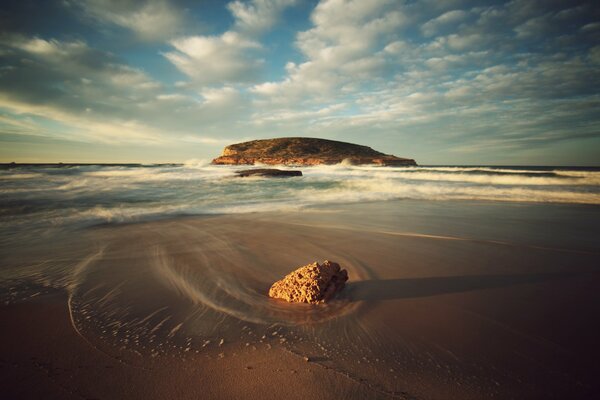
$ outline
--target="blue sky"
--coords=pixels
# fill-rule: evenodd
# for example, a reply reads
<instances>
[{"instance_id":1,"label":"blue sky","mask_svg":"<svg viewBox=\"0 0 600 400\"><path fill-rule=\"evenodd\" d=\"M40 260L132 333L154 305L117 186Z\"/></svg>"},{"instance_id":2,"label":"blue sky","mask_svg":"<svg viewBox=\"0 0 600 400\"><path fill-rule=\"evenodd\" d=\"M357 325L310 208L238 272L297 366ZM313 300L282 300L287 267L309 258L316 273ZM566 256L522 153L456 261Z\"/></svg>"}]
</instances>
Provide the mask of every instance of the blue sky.
<instances>
[{"instance_id":1,"label":"blue sky","mask_svg":"<svg viewBox=\"0 0 600 400\"><path fill-rule=\"evenodd\" d=\"M201 1L151 0L142 1L108 0L3 1L0 9L0 162L173 162L216 157L225 145L246 140L286 136L319 137L365 144L384 152L415 159L422 164L600 165L600 7L591 1L506 1L295 0Z\"/></svg>"}]
</instances>

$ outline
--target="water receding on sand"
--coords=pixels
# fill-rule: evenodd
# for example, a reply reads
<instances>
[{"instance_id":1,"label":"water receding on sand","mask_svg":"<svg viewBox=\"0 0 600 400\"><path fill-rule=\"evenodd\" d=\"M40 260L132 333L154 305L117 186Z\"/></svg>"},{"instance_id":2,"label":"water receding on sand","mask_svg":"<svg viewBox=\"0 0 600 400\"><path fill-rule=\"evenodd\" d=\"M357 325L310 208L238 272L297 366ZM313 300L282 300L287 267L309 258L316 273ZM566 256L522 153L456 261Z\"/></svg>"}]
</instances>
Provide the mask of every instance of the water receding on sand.
<instances>
[{"instance_id":1,"label":"water receding on sand","mask_svg":"<svg viewBox=\"0 0 600 400\"><path fill-rule=\"evenodd\" d=\"M5 301L14 301L55 288L66 290L73 328L94 346L130 350L146 357L201 355L225 359L235 352L283 349L363 384L385 396L409 397L427 393L432 381L443 387L461 386L476 394L503 393L503 389L518 386L523 374L535 367L534 386L553 378L560 387L570 387L579 378L560 369L559 363L574 363L573 349L567 349L559 337L547 336L544 319L533 325L518 312L526 303L530 315L554 308L553 283L564 282L561 292L585 304L599 256L594 246L599 236L591 220L599 220L596 206L507 206L499 204L427 203L401 201L319 209L300 214L280 213L186 217L140 223L106 224L64 231L19 244L3 251L7 268L2 269ZM350 282L333 302L322 305L289 304L266 297L269 286L296 267L325 259L336 261L349 271ZM558 239L538 223L542 216L565 228ZM516 365L512 354L502 354L507 348L522 355ZM584 241L579 232L590 232Z\"/></svg>"}]
</instances>

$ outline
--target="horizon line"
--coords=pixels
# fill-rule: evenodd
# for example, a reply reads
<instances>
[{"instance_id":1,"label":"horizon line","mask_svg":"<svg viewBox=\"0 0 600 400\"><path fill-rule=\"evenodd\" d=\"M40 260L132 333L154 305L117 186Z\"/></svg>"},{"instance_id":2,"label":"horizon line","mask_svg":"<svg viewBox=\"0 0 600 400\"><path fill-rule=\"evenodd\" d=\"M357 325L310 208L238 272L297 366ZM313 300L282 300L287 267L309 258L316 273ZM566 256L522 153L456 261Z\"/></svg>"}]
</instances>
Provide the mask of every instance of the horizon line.
<instances>
[{"instance_id":1,"label":"horizon line","mask_svg":"<svg viewBox=\"0 0 600 400\"><path fill-rule=\"evenodd\" d=\"M37 166L48 165L57 166L61 165L66 166L83 166L87 165L110 166L134 166L153 165L157 166L162 165L185 165L186 162L116 162L16 162L12 161L10 162L0 162L0 166ZM413 167L543 167L566 168L600 168L600 164L596 165L563 165L541 164L420 164L417 166L410 166ZM246 165L250 167L255 165ZM311 166L302 166L306 168ZM366 166L370 164L362 164Z\"/></svg>"}]
</instances>

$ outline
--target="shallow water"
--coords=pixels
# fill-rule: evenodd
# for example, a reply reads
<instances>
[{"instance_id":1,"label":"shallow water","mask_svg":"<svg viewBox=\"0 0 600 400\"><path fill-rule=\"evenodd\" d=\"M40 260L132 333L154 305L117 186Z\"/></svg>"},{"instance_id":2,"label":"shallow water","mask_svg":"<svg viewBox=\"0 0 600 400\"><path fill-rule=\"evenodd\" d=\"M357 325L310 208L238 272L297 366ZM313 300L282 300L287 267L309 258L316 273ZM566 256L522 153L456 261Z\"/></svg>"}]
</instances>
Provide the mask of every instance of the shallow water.
<instances>
[{"instance_id":1,"label":"shallow water","mask_svg":"<svg viewBox=\"0 0 600 400\"><path fill-rule=\"evenodd\" d=\"M336 165L332 166L302 167L304 177L283 179L255 178L235 178L235 172L246 167L215 166L200 163L190 163L181 165L4 165L0 170L0 239L5 240L20 233L40 235L53 231L55 227L78 227L107 222L123 222L138 221L182 215L231 214L272 211L297 211L316 206L400 199L435 200L481 200L511 202L543 202L577 204L600 204L600 170L596 168L524 167L385 167Z\"/></svg>"},{"instance_id":2,"label":"shallow water","mask_svg":"<svg viewBox=\"0 0 600 400\"><path fill-rule=\"evenodd\" d=\"M600 208L594 205L499 202L398 200L394 201L313 207L302 212L279 212L183 217L155 221L66 227L56 224L50 233L2 246L2 300L15 301L55 288L67 290L73 325L85 338L149 355L203 353L227 357L231 345L263 349L280 346L328 367L385 395L409 398L443 398L458 387L472 398L484 396L581 395L593 389L595 372L595 316L600 310L597 288L599 277ZM292 305L267 298L268 286L295 267L326 258L338 262L349 271L350 281L343 293L329 305Z\"/></svg>"}]
</instances>

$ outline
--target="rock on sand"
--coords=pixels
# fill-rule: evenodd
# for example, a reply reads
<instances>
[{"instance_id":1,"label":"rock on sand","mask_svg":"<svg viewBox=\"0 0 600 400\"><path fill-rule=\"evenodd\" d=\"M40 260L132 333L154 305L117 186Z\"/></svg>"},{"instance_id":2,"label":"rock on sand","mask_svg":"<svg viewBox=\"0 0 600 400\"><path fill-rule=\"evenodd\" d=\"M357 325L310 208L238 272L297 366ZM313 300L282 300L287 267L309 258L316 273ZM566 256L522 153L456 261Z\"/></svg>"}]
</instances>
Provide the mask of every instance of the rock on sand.
<instances>
[{"instance_id":1,"label":"rock on sand","mask_svg":"<svg viewBox=\"0 0 600 400\"><path fill-rule=\"evenodd\" d=\"M347 271L340 268L339 264L325 260L322 265L317 262L304 266L300 267L272 285L269 291L269 296L273 298L283 299L289 302L315 303L320 303L325 302L332 298L335 294L343 288L348 278Z\"/></svg>"}]
</instances>

